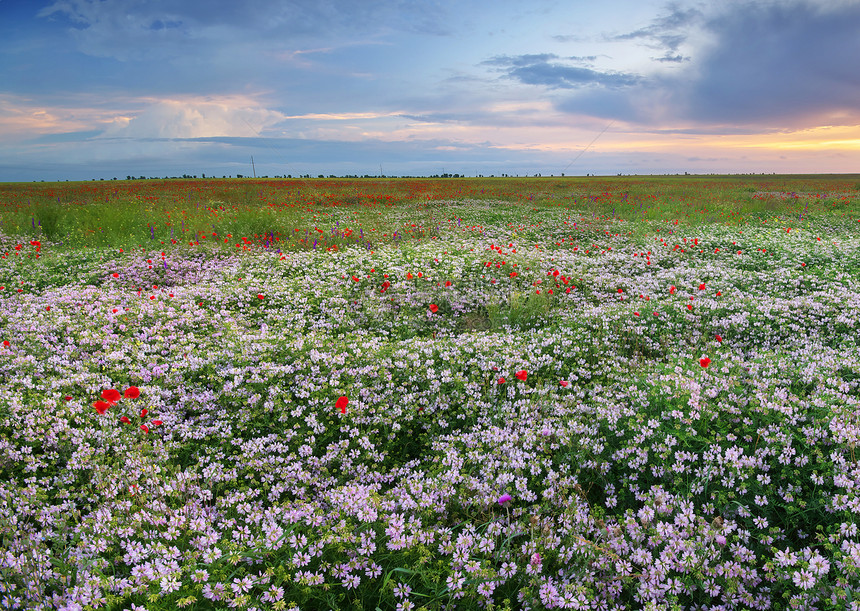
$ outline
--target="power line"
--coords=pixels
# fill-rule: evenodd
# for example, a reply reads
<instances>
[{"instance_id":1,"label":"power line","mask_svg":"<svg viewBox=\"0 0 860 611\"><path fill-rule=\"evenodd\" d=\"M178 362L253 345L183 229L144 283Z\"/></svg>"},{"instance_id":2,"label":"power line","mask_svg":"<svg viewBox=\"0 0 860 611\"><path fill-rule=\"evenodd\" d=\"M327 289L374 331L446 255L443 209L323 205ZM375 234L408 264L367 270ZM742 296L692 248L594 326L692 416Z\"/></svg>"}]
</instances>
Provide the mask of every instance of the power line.
<instances>
[{"instance_id":1,"label":"power line","mask_svg":"<svg viewBox=\"0 0 860 611\"><path fill-rule=\"evenodd\" d=\"M570 166L574 164L600 137L616 122L613 120L598 134L594 138L567 166L563 169L561 173L564 174Z\"/></svg>"}]
</instances>

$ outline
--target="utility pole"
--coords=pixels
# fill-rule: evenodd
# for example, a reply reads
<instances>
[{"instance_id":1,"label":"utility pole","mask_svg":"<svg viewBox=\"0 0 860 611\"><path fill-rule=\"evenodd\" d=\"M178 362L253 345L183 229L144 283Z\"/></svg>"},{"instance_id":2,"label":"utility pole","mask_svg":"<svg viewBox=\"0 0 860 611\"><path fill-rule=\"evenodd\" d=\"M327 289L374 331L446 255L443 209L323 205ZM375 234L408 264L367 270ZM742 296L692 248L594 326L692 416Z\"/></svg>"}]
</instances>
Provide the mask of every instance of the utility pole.
<instances>
[{"instance_id":1,"label":"utility pole","mask_svg":"<svg viewBox=\"0 0 860 611\"><path fill-rule=\"evenodd\" d=\"M255 179L256 177L254 162L253 156L251 156L252 170L252 172Z\"/></svg>"}]
</instances>

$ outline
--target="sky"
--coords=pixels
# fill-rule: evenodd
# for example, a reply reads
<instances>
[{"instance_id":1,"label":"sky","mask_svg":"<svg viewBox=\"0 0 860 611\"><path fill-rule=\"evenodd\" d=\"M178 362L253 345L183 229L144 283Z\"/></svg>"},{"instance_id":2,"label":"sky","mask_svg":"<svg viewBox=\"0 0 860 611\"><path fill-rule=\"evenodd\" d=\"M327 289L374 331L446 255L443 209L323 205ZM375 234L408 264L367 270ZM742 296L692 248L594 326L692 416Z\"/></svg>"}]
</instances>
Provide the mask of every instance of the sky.
<instances>
[{"instance_id":1,"label":"sky","mask_svg":"<svg viewBox=\"0 0 860 611\"><path fill-rule=\"evenodd\" d=\"M123 179L127 176L344 175L586 175L702 173L859 173L860 161L860 0L723 0L712 2L629 0L193 0L0 0L0 181Z\"/></svg>"}]
</instances>

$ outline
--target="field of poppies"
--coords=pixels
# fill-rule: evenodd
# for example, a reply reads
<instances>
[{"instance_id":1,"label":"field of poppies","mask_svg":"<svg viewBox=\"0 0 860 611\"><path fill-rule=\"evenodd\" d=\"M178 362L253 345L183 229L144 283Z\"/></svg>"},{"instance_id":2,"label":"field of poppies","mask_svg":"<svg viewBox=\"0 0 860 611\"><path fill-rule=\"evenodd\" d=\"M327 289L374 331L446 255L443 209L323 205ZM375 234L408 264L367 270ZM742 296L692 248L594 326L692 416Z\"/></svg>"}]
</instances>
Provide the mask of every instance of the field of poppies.
<instances>
[{"instance_id":1,"label":"field of poppies","mask_svg":"<svg viewBox=\"0 0 860 611\"><path fill-rule=\"evenodd\" d=\"M7 609L306 609L860 609L860 177L792 176L406 180L187 180L0 184L0 607Z\"/></svg>"}]
</instances>

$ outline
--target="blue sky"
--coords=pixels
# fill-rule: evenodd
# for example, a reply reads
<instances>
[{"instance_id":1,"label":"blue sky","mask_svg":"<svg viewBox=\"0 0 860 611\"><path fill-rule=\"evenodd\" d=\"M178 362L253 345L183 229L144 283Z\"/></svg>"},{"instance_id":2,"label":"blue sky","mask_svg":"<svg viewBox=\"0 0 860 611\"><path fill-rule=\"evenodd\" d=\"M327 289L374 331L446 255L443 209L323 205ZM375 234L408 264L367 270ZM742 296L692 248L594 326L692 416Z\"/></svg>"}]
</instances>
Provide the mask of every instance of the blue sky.
<instances>
[{"instance_id":1,"label":"blue sky","mask_svg":"<svg viewBox=\"0 0 860 611\"><path fill-rule=\"evenodd\" d=\"M0 0L0 181L158 176L251 174L251 155L258 175L314 174L430 175L435 173L576 175L625 173L860 172L860 0L729 0L720 2L439 0L184 1L180 0Z\"/></svg>"}]
</instances>

